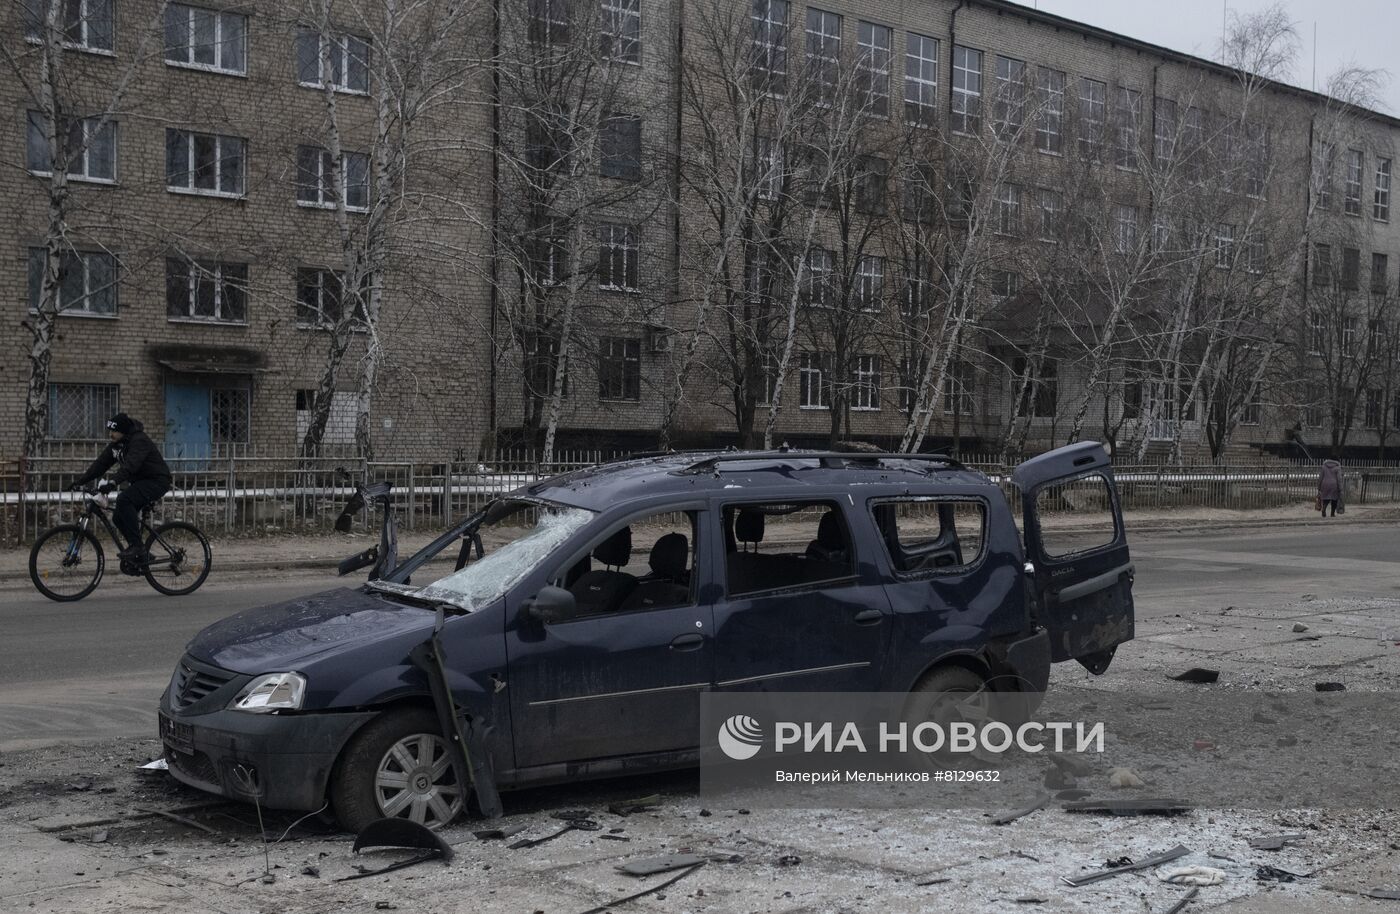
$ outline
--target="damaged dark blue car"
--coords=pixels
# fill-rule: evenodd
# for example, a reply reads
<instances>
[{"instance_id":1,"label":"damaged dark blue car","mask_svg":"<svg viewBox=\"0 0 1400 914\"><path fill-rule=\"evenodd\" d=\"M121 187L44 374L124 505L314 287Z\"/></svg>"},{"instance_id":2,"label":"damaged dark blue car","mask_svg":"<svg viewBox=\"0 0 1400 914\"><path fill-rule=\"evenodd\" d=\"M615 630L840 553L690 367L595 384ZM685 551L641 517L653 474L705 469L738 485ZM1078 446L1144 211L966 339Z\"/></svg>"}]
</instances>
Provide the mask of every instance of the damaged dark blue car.
<instances>
[{"instance_id":1,"label":"damaged dark blue car","mask_svg":"<svg viewBox=\"0 0 1400 914\"><path fill-rule=\"evenodd\" d=\"M1084 442L1024 462L1009 479L993 480L946 457L797 451L671 454L617 462L532 483L494 501L400 564L389 554L369 583L237 614L204 630L189 645L160 704L160 731L172 775L191 786L288 810L330 809L352 831L381 816L403 816L436 828L458 816L472 797L487 814L500 810L496 789L698 764L700 696L705 691L1044 691L1054 662L1076 660L1096 674L1106 670L1118 645L1133 638L1132 567L1108 457L1099 445Z\"/></svg>"}]
</instances>

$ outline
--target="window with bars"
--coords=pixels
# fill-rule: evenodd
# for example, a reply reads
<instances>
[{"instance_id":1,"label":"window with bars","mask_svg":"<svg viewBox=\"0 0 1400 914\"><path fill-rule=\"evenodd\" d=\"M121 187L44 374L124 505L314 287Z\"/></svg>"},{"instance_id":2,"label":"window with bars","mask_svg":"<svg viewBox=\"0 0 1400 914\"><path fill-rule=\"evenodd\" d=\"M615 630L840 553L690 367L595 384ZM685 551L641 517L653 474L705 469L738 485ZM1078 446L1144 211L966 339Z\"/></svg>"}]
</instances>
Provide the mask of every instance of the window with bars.
<instances>
[{"instance_id":1,"label":"window with bars","mask_svg":"<svg viewBox=\"0 0 1400 914\"><path fill-rule=\"evenodd\" d=\"M600 154L599 167L601 176L626 181L640 181L642 177L642 120L639 116L624 114L611 114L603 119L600 131Z\"/></svg>"},{"instance_id":2,"label":"window with bars","mask_svg":"<svg viewBox=\"0 0 1400 914\"><path fill-rule=\"evenodd\" d=\"M801 352L799 356L799 406L803 409L829 409L831 401L831 368L832 358L830 353L814 352Z\"/></svg>"},{"instance_id":3,"label":"window with bars","mask_svg":"<svg viewBox=\"0 0 1400 914\"><path fill-rule=\"evenodd\" d=\"M1138 207L1134 205L1120 204L1115 207L1115 225L1114 240L1115 252L1119 254L1131 254L1137 250L1140 220Z\"/></svg>"},{"instance_id":4,"label":"window with bars","mask_svg":"<svg viewBox=\"0 0 1400 914\"><path fill-rule=\"evenodd\" d=\"M600 342L599 385L599 398L603 400L617 400L636 401L640 399L640 339L625 337L603 337Z\"/></svg>"},{"instance_id":5,"label":"window with bars","mask_svg":"<svg viewBox=\"0 0 1400 914\"><path fill-rule=\"evenodd\" d=\"M97 52L112 52L114 45L114 0L63 0L59 17L65 46L74 49ZM47 4L41 0L21 0L22 6L21 12L27 41L34 42L42 41Z\"/></svg>"},{"instance_id":6,"label":"window with bars","mask_svg":"<svg viewBox=\"0 0 1400 914\"><path fill-rule=\"evenodd\" d=\"M52 440L100 441L108 438L105 421L120 410L119 386L107 384L69 383L50 383L48 387L48 410L46 438Z\"/></svg>"},{"instance_id":7,"label":"window with bars","mask_svg":"<svg viewBox=\"0 0 1400 914\"><path fill-rule=\"evenodd\" d=\"M169 319L235 323L247 323L247 307L248 264L195 260L173 257L166 260L166 287L167 315Z\"/></svg>"},{"instance_id":8,"label":"window with bars","mask_svg":"<svg viewBox=\"0 0 1400 914\"><path fill-rule=\"evenodd\" d=\"M210 392L210 433L212 442L218 444L244 444L250 440L250 406L251 392L246 388L213 388Z\"/></svg>"},{"instance_id":9,"label":"window with bars","mask_svg":"<svg viewBox=\"0 0 1400 914\"><path fill-rule=\"evenodd\" d=\"M997 136L1004 140L1011 140L1024 126L1026 82L1024 61L997 55L995 65L994 125Z\"/></svg>"},{"instance_id":10,"label":"window with bars","mask_svg":"<svg viewBox=\"0 0 1400 914\"><path fill-rule=\"evenodd\" d=\"M937 96L939 57L939 43L937 39L911 32L906 33L906 47L904 81L905 119L910 124L926 127L936 126L937 121Z\"/></svg>"},{"instance_id":11,"label":"window with bars","mask_svg":"<svg viewBox=\"0 0 1400 914\"><path fill-rule=\"evenodd\" d=\"M1136 90L1121 86L1116 89L1114 110L1115 124L1114 164L1119 167L1132 170L1138 167L1139 126L1141 122L1141 93Z\"/></svg>"},{"instance_id":12,"label":"window with bars","mask_svg":"<svg viewBox=\"0 0 1400 914\"><path fill-rule=\"evenodd\" d=\"M247 16L233 12L207 9L181 4L171 4L166 10L164 29L164 59L169 64L240 75L246 73L247 29Z\"/></svg>"},{"instance_id":13,"label":"window with bars","mask_svg":"<svg viewBox=\"0 0 1400 914\"><path fill-rule=\"evenodd\" d=\"M246 142L243 138L179 130L171 128L166 130L166 179L168 191L223 196L240 196L244 193L245 155Z\"/></svg>"},{"instance_id":14,"label":"window with bars","mask_svg":"<svg viewBox=\"0 0 1400 914\"><path fill-rule=\"evenodd\" d=\"M1361 204L1364 154L1359 150L1349 149L1346 154L1344 192L1344 212L1351 216L1361 216Z\"/></svg>"},{"instance_id":15,"label":"window with bars","mask_svg":"<svg viewBox=\"0 0 1400 914\"><path fill-rule=\"evenodd\" d=\"M880 410L881 360L879 355L861 354L855 357L853 377L850 392L850 402L852 410L875 411Z\"/></svg>"},{"instance_id":16,"label":"window with bars","mask_svg":"<svg viewBox=\"0 0 1400 914\"><path fill-rule=\"evenodd\" d=\"M831 251L820 248L813 248L807 253L805 270L802 282L802 299L804 304L810 307L832 307L834 257Z\"/></svg>"},{"instance_id":17,"label":"window with bars","mask_svg":"<svg viewBox=\"0 0 1400 914\"><path fill-rule=\"evenodd\" d=\"M1175 101L1161 97L1153 97L1153 147L1154 161L1159 168L1169 166L1175 158L1178 125L1177 120L1177 107Z\"/></svg>"},{"instance_id":18,"label":"window with bars","mask_svg":"<svg viewBox=\"0 0 1400 914\"><path fill-rule=\"evenodd\" d=\"M1102 155L1103 138L1106 122L1107 83L1085 77L1080 79L1079 108L1079 134L1078 138L1080 157L1087 161L1099 161Z\"/></svg>"},{"instance_id":19,"label":"window with bars","mask_svg":"<svg viewBox=\"0 0 1400 914\"><path fill-rule=\"evenodd\" d=\"M870 114L883 117L889 114L891 47L892 32L889 27L860 20L858 24L858 56L856 64L858 84L861 91L863 109Z\"/></svg>"},{"instance_id":20,"label":"window with bars","mask_svg":"<svg viewBox=\"0 0 1400 914\"><path fill-rule=\"evenodd\" d=\"M66 153L69 157L67 172L70 178L98 182L115 182L117 160L116 123L110 120L104 125L99 117L73 119L60 128L65 134ZM29 110L26 119L26 168L34 174L50 174L53 168L47 133L47 124L42 112Z\"/></svg>"},{"instance_id":21,"label":"window with bars","mask_svg":"<svg viewBox=\"0 0 1400 914\"><path fill-rule=\"evenodd\" d=\"M335 180L335 159L329 151L315 146L297 146L296 198L299 205L330 208L335 207L343 191L346 209L364 212L369 209L369 158L367 154L343 152L339 189Z\"/></svg>"},{"instance_id":22,"label":"window with bars","mask_svg":"<svg viewBox=\"0 0 1400 914\"><path fill-rule=\"evenodd\" d=\"M604 223L599 226L598 235L600 248L597 268L599 287L604 290L634 292L640 290L639 271L639 233L636 226L626 224Z\"/></svg>"},{"instance_id":23,"label":"window with bars","mask_svg":"<svg viewBox=\"0 0 1400 914\"><path fill-rule=\"evenodd\" d=\"M344 33L325 35L317 29L301 28L296 32L295 49L298 83L305 87L321 88L328 84L338 91L360 94L368 94L371 53L371 43L364 38ZM324 73L321 55L323 41L327 46L327 59Z\"/></svg>"},{"instance_id":24,"label":"window with bars","mask_svg":"<svg viewBox=\"0 0 1400 914\"><path fill-rule=\"evenodd\" d=\"M118 303L117 286L117 261L114 255L104 252L78 251L64 251L60 257L59 280L57 292L57 309L60 314L111 317L116 316ZM35 246L27 251L29 307L32 312L37 312L40 304L45 266L46 250Z\"/></svg>"},{"instance_id":25,"label":"window with bars","mask_svg":"<svg viewBox=\"0 0 1400 914\"><path fill-rule=\"evenodd\" d=\"M806 43L807 65L815 101L822 105L831 105L835 100L840 73L840 62L842 35L842 16L809 6L806 19Z\"/></svg>"},{"instance_id":26,"label":"window with bars","mask_svg":"<svg viewBox=\"0 0 1400 914\"><path fill-rule=\"evenodd\" d=\"M982 67L982 51L954 44L951 104L951 128L955 133L976 134L981 130Z\"/></svg>"},{"instance_id":27,"label":"window with bars","mask_svg":"<svg viewBox=\"0 0 1400 914\"><path fill-rule=\"evenodd\" d=\"M885 269L885 257L873 255L864 255L858 260L856 282L856 306L863 311L874 312L881 310L883 305Z\"/></svg>"},{"instance_id":28,"label":"window with bars","mask_svg":"<svg viewBox=\"0 0 1400 914\"><path fill-rule=\"evenodd\" d=\"M1392 160L1388 158L1378 158L1375 171L1373 198L1373 219L1384 222L1389 222L1392 168Z\"/></svg>"},{"instance_id":29,"label":"window with bars","mask_svg":"<svg viewBox=\"0 0 1400 914\"><path fill-rule=\"evenodd\" d=\"M996 230L999 235L1016 236L1020 234L1022 221L1021 187L1011 184L1003 184L997 190L996 201Z\"/></svg>"},{"instance_id":30,"label":"window with bars","mask_svg":"<svg viewBox=\"0 0 1400 914\"><path fill-rule=\"evenodd\" d=\"M1041 66L1037 70L1037 94L1038 116L1036 127L1036 148L1042 152L1058 155L1063 153L1063 132L1065 109L1065 72Z\"/></svg>"},{"instance_id":31,"label":"window with bars","mask_svg":"<svg viewBox=\"0 0 1400 914\"><path fill-rule=\"evenodd\" d=\"M640 0L602 0L602 19L600 37L602 54L607 59L623 63L640 65L642 49Z\"/></svg>"},{"instance_id":32,"label":"window with bars","mask_svg":"<svg viewBox=\"0 0 1400 914\"><path fill-rule=\"evenodd\" d=\"M782 95L786 90L787 64L787 44L788 0L753 0L751 23L752 80L757 88L775 95Z\"/></svg>"}]
</instances>

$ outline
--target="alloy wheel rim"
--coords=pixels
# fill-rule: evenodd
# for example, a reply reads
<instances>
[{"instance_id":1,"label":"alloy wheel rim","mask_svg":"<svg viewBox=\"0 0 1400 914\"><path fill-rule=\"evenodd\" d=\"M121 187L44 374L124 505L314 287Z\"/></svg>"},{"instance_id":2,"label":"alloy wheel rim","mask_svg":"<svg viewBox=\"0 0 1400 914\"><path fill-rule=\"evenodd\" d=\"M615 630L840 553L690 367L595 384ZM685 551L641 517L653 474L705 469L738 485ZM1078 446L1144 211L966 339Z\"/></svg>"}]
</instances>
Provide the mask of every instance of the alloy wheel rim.
<instances>
[{"instance_id":1,"label":"alloy wheel rim","mask_svg":"<svg viewBox=\"0 0 1400 914\"><path fill-rule=\"evenodd\" d=\"M445 743L439 736L421 733L407 736L394 743L381 758L375 774L374 786L376 803L383 816L407 818L430 828L437 828L447 824L460 812L463 800Z\"/></svg>"}]
</instances>

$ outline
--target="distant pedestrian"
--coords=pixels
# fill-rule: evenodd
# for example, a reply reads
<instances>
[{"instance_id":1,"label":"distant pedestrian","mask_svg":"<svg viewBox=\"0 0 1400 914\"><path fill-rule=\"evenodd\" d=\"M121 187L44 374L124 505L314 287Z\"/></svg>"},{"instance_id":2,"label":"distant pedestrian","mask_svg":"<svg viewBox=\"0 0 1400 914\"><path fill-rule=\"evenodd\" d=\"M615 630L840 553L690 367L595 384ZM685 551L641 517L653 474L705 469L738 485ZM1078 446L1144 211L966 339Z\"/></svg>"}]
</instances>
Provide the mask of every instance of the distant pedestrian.
<instances>
[{"instance_id":1,"label":"distant pedestrian","mask_svg":"<svg viewBox=\"0 0 1400 914\"><path fill-rule=\"evenodd\" d=\"M1323 517L1327 517L1329 506L1334 517L1337 513L1343 497L1343 480L1340 462L1334 459L1328 459L1323 462L1318 484L1318 507Z\"/></svg>"}]
</instances>

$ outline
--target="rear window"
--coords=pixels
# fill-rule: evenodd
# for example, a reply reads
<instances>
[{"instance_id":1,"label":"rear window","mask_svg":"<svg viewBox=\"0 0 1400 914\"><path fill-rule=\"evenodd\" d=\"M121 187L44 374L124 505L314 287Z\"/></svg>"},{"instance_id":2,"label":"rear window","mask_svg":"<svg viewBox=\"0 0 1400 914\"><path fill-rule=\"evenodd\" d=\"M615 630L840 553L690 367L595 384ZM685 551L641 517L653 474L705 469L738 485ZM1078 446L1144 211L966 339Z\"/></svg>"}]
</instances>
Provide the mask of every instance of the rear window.
<instances>
[{"instance_id":1,"label":"rear window","mask_svg":"<svg viewBox=\"0 0 1400 914\"><path fill-rule=\"evenodd\" d=\"M1036 515L1039 523L1041 546L1046 556L1053 558L1090 551L1113 544L1118 539L1109 482L1103 475L1094 475L1047 486L1038 492L1036 498Z\"/></svg>"},{"instance_id":2,"label":"rear window","mask_svg":"<svg viewBox=\"0 0 1400 914\"><path fill-rule=\"evenodd\" d=\"M909 497L875 501L872 505L873 516L894 569L901 574L956 572L974 565L981 559L986 547L986 504L980 500L927 497Z\"/></svg>"},{"instance_id":3,"label":"rear window","mask_svg":"<svg viewBox=\"0 0 1400 914\"><path fill-rule=\"evenodd\" d=\"M855 562L848 525L837 503L823 501L725 505L722 518L726 543L726 573L728 594L733 595L801 587L854 578Z\"/></svg>"}]
</instances>

